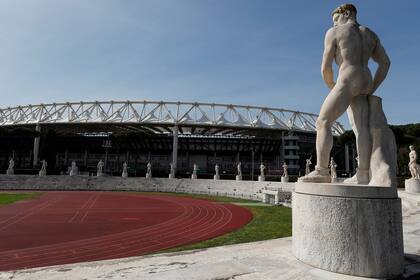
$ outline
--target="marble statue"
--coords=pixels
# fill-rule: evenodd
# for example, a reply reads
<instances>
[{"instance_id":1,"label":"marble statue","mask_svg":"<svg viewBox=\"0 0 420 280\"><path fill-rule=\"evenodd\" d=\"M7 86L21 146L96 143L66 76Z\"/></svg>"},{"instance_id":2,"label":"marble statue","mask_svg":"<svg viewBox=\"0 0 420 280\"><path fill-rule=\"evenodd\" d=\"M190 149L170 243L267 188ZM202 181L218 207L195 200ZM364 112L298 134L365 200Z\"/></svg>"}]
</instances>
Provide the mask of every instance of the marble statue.
<instances>
[{"instance_id":1,"label":"marble statue","mask_svg":"<svg viewBox=\"0 0 420 280\"><path fill-rule=\"evenodd\" d=\"M237 171L236 180L238 181L242 180L242 172L241 167L241 163L240 161L237 165Z\"/></svg>"},{"instance_id":2,"label":"marble statue","mask_svg":"<svg viewBox=\"0 0 420 280\"><path fill-rule=\"evenodd\" d=\"M6 172L6 175L14 175L14 166L15 164L13 158L10 158L8 168Z\"/></svg>"},{"instance_id":3,"label":"marble statue","mask_svg":"<svg viewBox=\"0 0 420 280\"><path fill-rule=\"evenodd\" d=\"M308 158L310 159L306 159L305 174L306 175L308 175L310 172L310 165L312 164L311 159L313 157Z\"/></svg>"},{"instance_id":4,"label":"marble statue","mask_svg":"<svg viewBox=\"0 0 420 280\"><path fill-rule=\"evenodd\" d=\"M103 163L102 159L98 162L97 167L97 176L99 177L104 175L103 173L104 161Z\"/></svg>"},{"instance_id":5,"label":"marble statue","mask_svg":"<svg viewBox=\"0 0 420 280\"><path fill-rule=\"evenodd\" d=\"M150 162L148 162L147 165L147 169L146 178L150 178L148 179L152 178L152 166Z\"/></svg>"},{"instance_id":6,"label":"marble statue","mask_svg":"<svg viewBox=\"0 0 420 280\"><path fill-rule=\"evenodd\" d=\"M220 169L218 164L216 164L215 167L215 171L214 180L219 180L220 178Z\"/></svg>"},{"instance_id":7,"label":"marble statue","mask_svg":"<svg viewBox=\"0 0 420 280\"><path fill-rule=\"evenodd\" d=\"M127 178L128 176L128 172L127 168L128 166L127 162L124 162L123 165L122 176L123 178Z\"/></svg>"},{"instance_id":8,"label":"marble statue","mask_svg":"<svg viewBox=\"0 0 420 280\"><path fill-rule=\"evenodd\" d=\"M337 162L335 162L333 157L331 157L330 163L329 167L330 165L330 173L331 179L337 179L337 173L336 169L338 165L335 163Z\"/></svg>"},{"instance_id":9,"label":"marble statue","mask_svg":"<svg viewBox=\"0 0 420 280\"><path fill-rule=\"evenodd\" d=\"M47 167L48 165L46 160L42 160L42 162L41 160L42 164L41 168L39 172L39 176L41 177L42 176L46 176L47 171Z\"/></svg>"},{"instance_id":10,"label":"marble statue","mask_svg":"<svg viewBox=\"0 0 420 280\"><path fill-rule=\"evenodd\" d=\"M408 165L410 173L411 173L412 179L420 179L420 167L418 163L417 165L417 154L415 150L414 146L410 145L409 148L410 149L409 156L409 163Z\"/></svg>"},{"instance_id":11,"label":"marble statue","mask_svg":"<svg viewBox=\"0 0 420 280\"><path fill-rule=\"evenodd\" d=\"M194 162L193 168L193 172L191 178L193 179L197 179L197 175L198 167Z\"/></svg>"},{"instance_id":12,"label":"marble statue","mask_svg":"<svg viewBox=\"0 0 420 280\"><path fill-rule=\"evenodd\" d=\"M266 168L264 164L262 162L260 165L260 176L258 178L259 181L265 181L265 170Z\"/></svg>"},{"instance_id":13,"label":"marble statue","mask_svg":"<svg viewBox=\"0 0 420 280\"><path fill-rule=\"evenodd\" d=\"M322 76L327 86L331 90L321 107L316 124L316 144L317 162L314 171L298 179L302 182L311 182L326 183L331 182L328 166L330 154L333 143L332 126L337 119L347 110L351 125L356 137L357 152L360 158L358 171L354 177L346 180L347 183L376 185L381 186L394 186L396 182L396 150L395 137L387 125L387 121L382 109L381 97L372 96L384 80L390 66L390 61L377 35L368 28L359 24L356 17L357 13L356 7L348 3L336 8L332 15L333 27L326 32L321 70ZM368 62L370 58L379 65L373 78L368 66ZM334 60L338 66L338 72L337 81L334 81L333 64Z\"/></svg>"},{"instance_id":14,"label":"marble statue","mask_svg":"<svg viewBox=\"0 0 420 280\"><path fill-rule=\"evenodd\" d=\"M78 175L78 168L75 161L73 159L71 166L70 172L69 175L72 176Z\"/></svg>"},{"instance_id":15,"label":"marble statue","mask_svg":"<svg viewBox=\"0 0 420 280\"><path fill-rule=\"evenodd\" d=\"M170 170L169 179L171 179L175 178L175 171L174 164L172 163L170 163Z\"/></svg>"},{"instance_id":16,"label":"marble statue","mask_svg":"<svg viewBox=\"0 0 420 280\"><path fill-rule=\"evenodd\" d=\"M283 167L283 175L281 176L285 177L288 177L288 165L286 163L285 161L282 167Z\"/></svg>"}]
</instances>

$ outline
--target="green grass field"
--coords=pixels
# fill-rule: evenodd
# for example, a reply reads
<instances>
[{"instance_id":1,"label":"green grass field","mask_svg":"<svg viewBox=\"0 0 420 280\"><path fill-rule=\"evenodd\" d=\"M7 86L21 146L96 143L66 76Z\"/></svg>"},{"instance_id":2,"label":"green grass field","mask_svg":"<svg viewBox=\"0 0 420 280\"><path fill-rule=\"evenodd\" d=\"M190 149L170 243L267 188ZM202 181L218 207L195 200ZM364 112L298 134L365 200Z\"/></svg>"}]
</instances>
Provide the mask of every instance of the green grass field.
<instances>
[{"instance_id":1,"label":"green grass field","mask_svg":"<svg viewBox=\"0 0 420 280\"><path fill-rule=\"evenodd\" d=\"M206 199L236 204L246 208L252 212L253 218L250 223L237 230L219 237L193 244L178 247L161 251L157 253L168 252L173 252L196 249L200 249L218 246L266 240L277 238L287 237L292 235L292 217L291 209L283 206L273 206L257 202L253 202L249 200L224 197L219 197L204 195L197 195L170 193L154 193L152 194L180 195L202 199Z\"/></svg>"},{"instance_id":2,"label":"green grass field","mask_svg":"<svg viewBox=\"0 0 420 280\"><path fill-rule=\"evenodd\" d=\"M41 195L41 193L0 193L0 206L13 203L18 201L23 200L31 199L37 197Z\"/></svg>"}]
</instances>

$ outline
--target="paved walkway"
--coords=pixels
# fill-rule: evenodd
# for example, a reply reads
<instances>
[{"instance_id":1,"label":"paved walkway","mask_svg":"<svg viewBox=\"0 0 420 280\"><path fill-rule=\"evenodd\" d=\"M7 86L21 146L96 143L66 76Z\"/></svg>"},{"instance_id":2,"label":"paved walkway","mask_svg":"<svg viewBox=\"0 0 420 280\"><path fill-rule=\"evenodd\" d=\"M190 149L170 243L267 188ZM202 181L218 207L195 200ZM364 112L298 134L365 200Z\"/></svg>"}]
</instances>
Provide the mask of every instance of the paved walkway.
<instances>
[{"instance_id":1,"label":"paved walkway","mask_svg":"<svg viewBox=\"0 0 420 280\"><path fill-rule=\"evenodd\" d=\"M226 280L230 279L241 280L269 280L280 279L284 280L295 279L313 280L354 279L366 279L327 272L304 264L294 258L291 252L291 237L273 240L196 250L142 257L136 257L114 260L78 264L27 270L0 274L0 279L27 279L36 280L65 279L80 280L84 279L111 280L121 279L182 280ZM420 273L420 195L410 195L403 192L399 194L403 201L404 241L407 260L405 279L419 279Z\"/></svg>"}]
</instances>

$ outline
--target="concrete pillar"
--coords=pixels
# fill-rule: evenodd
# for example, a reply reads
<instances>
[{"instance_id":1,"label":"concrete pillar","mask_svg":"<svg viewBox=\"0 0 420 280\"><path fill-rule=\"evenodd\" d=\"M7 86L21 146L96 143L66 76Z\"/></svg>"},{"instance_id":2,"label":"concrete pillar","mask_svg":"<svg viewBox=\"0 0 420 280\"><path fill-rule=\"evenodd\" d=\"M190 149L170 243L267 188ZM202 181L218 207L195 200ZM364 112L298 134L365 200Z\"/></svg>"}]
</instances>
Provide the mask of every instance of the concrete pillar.
<instances>
[{"instance_id":1,"label":"concrete pillar","mask_svg":"<svg viewBox=\"0 0 420 280\"><path fill-rule=\"evenodd\" d=\"M85 149L84 160L84 166L87 166L88 155L88 151L86 150Z\"/></svg>"},{"instance_id":2,"label":"concrete pillar","mask_svg":"<svg viewBox=\"0 0 420 280\"><path fill-rule=\"evenodd\" d=\"M36 166L38 164L39 158L40 139L40 136L38 136L34 138L34 149L33 147L34 153L33 162L33 166ZM35 130L38 132L42 131L41 130L41 128L39 124L37 124Z\"/></svg>"},{"instance_id":3,"label":"concrete pillar","mask_svg":"<svg viewBox=\"0 0 420 280\"><path fill-rule=\"evenodd\" d=\"M176 124L173 128L173 143L172 158L172 162L174 170L175 175L176 173L178 157L178 127Z\"/></svg>"},{"instance_id":4,"label":"concrete pillar","mask_svg":"<svg viewBox=\"0 0 420 280\"><path fill-rule=\"evenodd\" d=\"M346 173L349 173L350 171L350 164L349 151L349 147L347 143L345 145L345 169Z\"/></svg>"}]
</instances>

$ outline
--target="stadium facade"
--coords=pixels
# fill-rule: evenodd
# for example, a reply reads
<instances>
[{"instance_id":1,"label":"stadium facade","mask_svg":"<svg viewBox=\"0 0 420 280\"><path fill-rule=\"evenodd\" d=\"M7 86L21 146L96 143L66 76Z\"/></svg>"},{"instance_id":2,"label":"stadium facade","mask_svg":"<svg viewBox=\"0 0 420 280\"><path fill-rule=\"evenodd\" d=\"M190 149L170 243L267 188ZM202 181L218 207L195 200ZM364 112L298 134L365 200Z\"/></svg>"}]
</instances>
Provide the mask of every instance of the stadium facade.
<instances>
[{"instance_id":1,"label":"stadium facade","mask_svg":"<svg viewBox=\"0 0 420 280\"><path fill-rule=\"evenodd\" d=\"M122 164L127 160L129 176L145 176L147 161L152 163L154 176L168 176L170 165L174 160L178 177L185 177L191 174L194 162L199 168L199 177L212 178L215 164L219 164L222 179L234 178L237 163L241 161L244 179L256 179L259 172L259 166L261 162L267 167L267 179L279 180L282 173L282 166L284 162L288 164L290 174L298 175L304 170L306 159L311 157L315 163L315 126L317 115L290 110L242 105L203 103L151 101L112 101L74 102L31 105L0 109L0 126L1 130L0 151L1 172L6 171L10 156L14 158L16 174L35 174L40 164L40 160L48 160L48 174L66 174L72 161L76 161L82 175L95 174L97 162L101 159L105 162L105 173L116 175L121 174ZM342 146L335 144L332 153L339 165L342 173L352 173L355 164L348 158L354 158L354 149L351 144ZM346 132L337 121L333 126L332 132L335 138Z\"/></svg>"}]
</instances>

